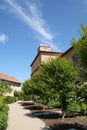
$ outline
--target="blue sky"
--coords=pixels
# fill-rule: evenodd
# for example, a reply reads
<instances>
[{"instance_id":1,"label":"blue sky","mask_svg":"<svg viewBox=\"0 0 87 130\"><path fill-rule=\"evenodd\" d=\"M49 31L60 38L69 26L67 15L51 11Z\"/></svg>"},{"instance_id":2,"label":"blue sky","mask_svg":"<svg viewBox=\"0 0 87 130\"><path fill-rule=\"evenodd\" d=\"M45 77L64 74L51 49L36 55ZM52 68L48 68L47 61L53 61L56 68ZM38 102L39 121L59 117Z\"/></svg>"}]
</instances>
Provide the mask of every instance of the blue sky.
<instances>
[{"instance_id":1,"label":"blue sky","mask_svg":"<svg viewBox=\"0 0 87 130\"><path fill-rule=\"evenodd\" d=\"M83 23L86 27L87 25L87 0L0 0L0 72L14 76L22 82L23 82L27 79L30 78L31 70L30 65L32 62L37 53L37 48L38 48L40 44L48 44L52 47L52 51L66 51L71 45L71 41L74 36L77 40L79 36L78 31L80 28L80 23Z\"/></svg>"}]
</instances>

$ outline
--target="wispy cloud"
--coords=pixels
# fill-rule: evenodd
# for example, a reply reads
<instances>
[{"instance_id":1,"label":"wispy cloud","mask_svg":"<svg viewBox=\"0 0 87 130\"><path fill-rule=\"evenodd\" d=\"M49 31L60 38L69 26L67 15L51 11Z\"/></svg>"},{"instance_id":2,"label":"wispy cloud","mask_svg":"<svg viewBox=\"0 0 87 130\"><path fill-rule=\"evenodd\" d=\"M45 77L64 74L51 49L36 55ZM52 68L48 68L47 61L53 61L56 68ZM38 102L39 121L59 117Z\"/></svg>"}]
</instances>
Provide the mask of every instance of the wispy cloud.
<instances>
[{"instance_id":1,"label":"wispy cloud","mask_svg":"<svg viewBox=\"0 0 87 130\"><path fill-rule=\"evenodd\" d=\"M40 10L36 4L34 3L25 2L26 10L23 5L23 7L16 2L14 1L16 0L5 0L5 4L7 4L8 9L9 7L10 13L14 13L16 15L28 25L28 27L32 27L30 28L32 29L36 32L36 36L35 36L38 40L39 42L43 43L48 44L55 50L57 50L58 49L54 43L53 40L54 36L51 32L49 27L46 22L42 17L41 11ZM28 14L27 12L26 8L27 10L28 8Z\"/></svg>"},{"instance_id":2,"label":"wispy cloud","mask_svg":"<svg viewBox=\"0 0 87 130\"><path fill-rule=\"evenodd\" d=\"M0 33L0 44L4 43L8 41L8 37L4 34Z\"/></svg>"}]
</instances>

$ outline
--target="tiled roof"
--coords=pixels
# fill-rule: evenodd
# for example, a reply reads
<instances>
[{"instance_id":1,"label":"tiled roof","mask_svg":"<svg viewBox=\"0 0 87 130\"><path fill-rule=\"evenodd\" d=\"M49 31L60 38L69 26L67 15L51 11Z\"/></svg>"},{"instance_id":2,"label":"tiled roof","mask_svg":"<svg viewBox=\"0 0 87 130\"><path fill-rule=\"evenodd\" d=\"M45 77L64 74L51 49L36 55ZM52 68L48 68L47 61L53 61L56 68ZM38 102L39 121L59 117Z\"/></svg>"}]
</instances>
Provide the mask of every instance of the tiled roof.
<instances>
[{"instance_id":1,"label":"tiled roof","mask_svg":"<svg viewBox=\"0 0 87 130\"><path fill-rule=\"evenodd\" d=\"M11 76L1 73L0 74L0 79L3 80L12 82L16 83L20 83L20 81L15 78L16 77Z\"/></svg>"}]
</instances>

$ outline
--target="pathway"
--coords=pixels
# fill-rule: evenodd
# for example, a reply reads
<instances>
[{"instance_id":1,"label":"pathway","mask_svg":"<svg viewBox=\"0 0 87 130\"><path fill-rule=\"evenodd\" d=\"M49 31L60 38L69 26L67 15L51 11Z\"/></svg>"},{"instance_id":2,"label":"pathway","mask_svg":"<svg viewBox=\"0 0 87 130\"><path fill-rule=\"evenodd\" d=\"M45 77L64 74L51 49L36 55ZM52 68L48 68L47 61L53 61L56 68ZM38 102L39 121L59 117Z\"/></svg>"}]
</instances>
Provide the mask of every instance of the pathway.
<instances>
[{"instance_id":1,"label":"pathway","mask_svg":"<svg viewBox=\"0 0 87 130\"><path fill-rule=\"evenodd\" d=\"M18 102L13 103L9 105L9 113L8 126L7 130L48 130L49 127L40 119L36 117L29 116L29 115L31 112L31 111L27 109L23 109L25 108L21 105L22 103L22 101L18 101Z\"/></svg>"}]
</instances>

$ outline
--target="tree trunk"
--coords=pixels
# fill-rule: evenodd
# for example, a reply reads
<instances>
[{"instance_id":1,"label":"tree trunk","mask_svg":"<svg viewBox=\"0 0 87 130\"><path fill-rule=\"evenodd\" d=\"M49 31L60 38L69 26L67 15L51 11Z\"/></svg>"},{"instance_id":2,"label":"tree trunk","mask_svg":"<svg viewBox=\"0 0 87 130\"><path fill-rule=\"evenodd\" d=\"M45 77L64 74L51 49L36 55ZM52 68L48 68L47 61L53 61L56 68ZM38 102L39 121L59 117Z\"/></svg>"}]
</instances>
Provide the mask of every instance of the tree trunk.
<instances>
[{"instance_id":1,"label":"tree trunk","mask_svg":"<svg viewBox=\"0 0 87 130\"><path fill-rule=\"evenodd\" d=\"M62 97L61 95L61 103L62 115L62 119L64 119L66 114L65 114L64 110L65 112L66 101L65 97Z\"/></svg>"},{"instance_id":2,"label":"tree trunk","mask_svg":"<svg viewBox=\"0 0 87 130\"><path fill-rule=\"evenodd\" d=\"M65 113L63 110L62 115L62 119L64 119L66 114Z\"/></svg>"}]
</instances>

